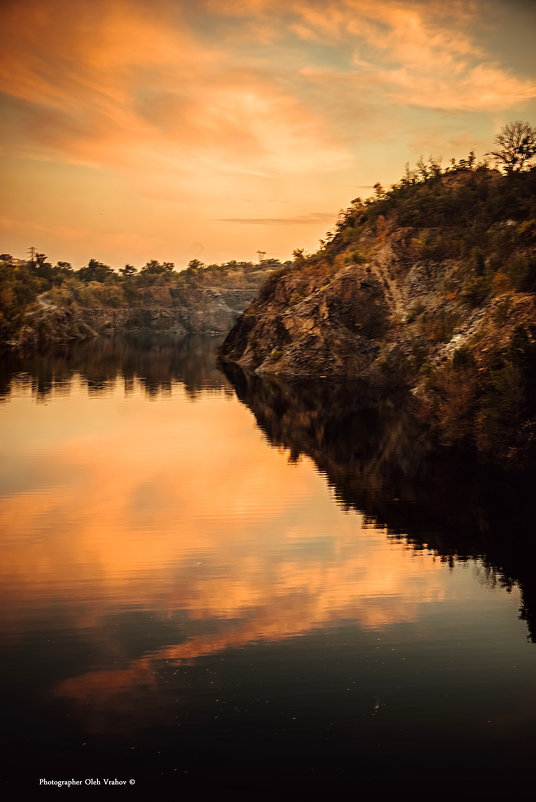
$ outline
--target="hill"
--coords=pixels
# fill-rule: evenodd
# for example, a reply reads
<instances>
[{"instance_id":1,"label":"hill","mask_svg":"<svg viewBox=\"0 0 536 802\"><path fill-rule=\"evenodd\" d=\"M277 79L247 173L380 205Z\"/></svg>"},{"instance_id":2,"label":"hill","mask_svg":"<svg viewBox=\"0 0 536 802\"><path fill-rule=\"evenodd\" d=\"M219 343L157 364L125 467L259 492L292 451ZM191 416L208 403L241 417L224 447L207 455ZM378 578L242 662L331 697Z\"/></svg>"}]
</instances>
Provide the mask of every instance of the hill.
<instances>
[{"instance_id":1,"label":"hill","mask_svg":"<svg viewBox=\"0 0 536 802\"><path fill-rule=\"evenodd\" d=\"M33 261L23 261L4 253L0 259L0 349L26 351L52 344L83 340L102 334L121 333L137 331L162 331L178 334L202 333L209 334L227 333L239 314L251 301L262 283L280 263L265 261L257 265L247 262L231 262L221 265L206 266L194 259L184 271L175 271L173 264L150 261L139 272L129 264L118 273L94 259L77 271L62 261L53 267L43 254L37 254Z\"/></svg>"},{"instance_id":2,"label":"hill","mask_svg":"<svg viewBox=\"0 0 536 802\"><path fill-rule=\"evenodd\" d=\"M222 360L252 371L288 377L320 377L360 379L381 388L405 386L420 400L420 413L435 425L445 443L470 444L487 460L520 464L533 460L536 447L535 393L536 321L536 169L504 174L468 159L444 172L432 162L407 175L387 192L377 184L374 197L364 202L357 198L339 217L335 232L328 234L319 251L309 257L297 250L293 264L274 271L251 306L241 315L222 347Z\"/></svg>"}]
</instances>

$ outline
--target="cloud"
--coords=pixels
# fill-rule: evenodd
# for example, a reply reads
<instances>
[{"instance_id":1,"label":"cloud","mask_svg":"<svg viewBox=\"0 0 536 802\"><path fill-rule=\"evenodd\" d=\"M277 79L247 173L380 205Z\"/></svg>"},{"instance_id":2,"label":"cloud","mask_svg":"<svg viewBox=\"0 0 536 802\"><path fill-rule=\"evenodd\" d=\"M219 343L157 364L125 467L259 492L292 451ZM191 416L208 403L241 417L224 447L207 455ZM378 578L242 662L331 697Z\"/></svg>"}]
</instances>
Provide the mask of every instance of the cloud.
<instances>
[{"instance_id":1,"label":"cloud","mask_svg":"<svg viewBox=\"0 0 536 802\"><path fill-rule=\"evenodd\" d=\"M367 84L375 93L384 92L386 100L426 107L479 111L510 107L536 97L536 83L533 79L518 77L487 54L476 39L480 17L485 11L481 2L453 2L446 7L445 3L389 0L372 3L367 0L335 0L319 3L312 0L292 0L281 2L232 2L222 7L218 13L244 17L244 29L252 18L262 18L266 22L269 9L274 28L293 34L305 43L321 42L324 47L339 47L343 43L351 48L352 56L345 70L335 70L326 64L302 65L301 74L315 79L324 73L328 81L354 80L361 89ZM215 13L214 3L207 6Z\"/></svg>"},{"instance_id":2,"label":"cloud","mask_svg":"<svg viewBox=\"0 0 536 802\"><path fill-rule=\"evenodd\" d=\"M435 142L424 143L418 151L442 151L450 158L449 143L465 135L489 149L496 121L505 122L510 110L536 97L534 80L517 72L504 54L515 52L512 41L500 54L487 52L479 35L485 4L476 1L447 3L409 0L197 0L79 0L5 0L0 5L3 39L0 67L0 144L13 163L57 165L56 173L39 173L48 202L31 209L37 224L56 229L46 247L52 250L53 238L70 246L59 230L93 227L92 209L105 204L109 231L96 227L95 236L105 235L122 263L122 238L112 236L130 228L182 252L177 223L213 247L210 259L245 257L255 246L244 229L240 245L232 244L236 224L262 225L274 226L271 250L283 256L293 249L292 225L314 225L316 220L306 214L313 197L322 198L326 207L344 205L357 183L394 182L404 162L416 155L410 146L423 130L434 132ZM10 190L11 218L28 219L29 172L21 168L21 181ZM272 218L266 197L292 201L289 216ZM102 184L82 178L83 166L102 176ZM66 164L80 171L62 179L59 173ZM255 216L243 204L243 197L254 198ZM65 191L78 201L65 210ZM231 253L232 247L248 248L247 253ZM79 259L73 250L64 257Z\"/></svg>"},{"instance_id":3,"label":"cloud","mask_svg":"<svg viewBox=\"0 0 536 802\"><path fill-rule=\"evenodd\" d=\"M449 11L435 3L347 0L317 1L200 3L195 14L187 3L157 3L150 13L146 4L129 0L77 0L66 8L63 0L9 0L3 5L4 41L0 81L7 99L8 136L14 152L41 158L62 158L73 163L126 165L157 169L166 164L179 174L187 160L203 172L218 162L254 175L310 171L313 151L316 169L339 169L351 162L337 121L348 126L344 108L350 100L353 115L361 104L381 101L444 109L494 110L511 106L536 96L535 82L517 77L486 56L470 34L469 22L474 23L480 6L457 4ZM269 44L261 37L256 40L258 51L251 51L251 25L272 27ZM345 66L334 70L329 61L343 42L348 48ZM323 63L314 60L307 49L312 40L321 41L327 53ZM323 96L309 94L308 84L322 84ZM206 36L206 23L212 20L215 33Z\"/></svg>"},{"instance_id":4,"label":"cloud","mask_svg":"<svg viewBox=\"0 0 536 802\"><path fill-rule=\"evenodd\" d=\"M3 10L6 46L0 66L0 84L9 100L8 111L23 133L19 140L26 156L35 142L34 156L41 159L48 150L52 157L62 156L72 163L156 166L172 157L175 171L193 157L200 168L214 160L223 164L230 158L255 173L272 169L310 167L301 154L318 140L328 139L321 116L300 103L300 99L269 72L241 62L232 49L224 50L218 42L201 39L180 14L181 3L175 9L171 26L167 4L160 4L160 14L149 13L146 5L115 0L111 2L77 0L65 14L65 4L59 0L31 0L23 5L8 1ZM320 163L340 158L338 152L320 154Z\"/></svg>"},{"instance_id":5,"label":"cloud","mask_svg":"<svg viewBox=\"0 0 536 802\"><path fill-rule=\"evenodd\" d=\"M277 225L281 224L285 225L289 224L292 225L315 224L327 220L333 220L336 215L329 212L313 212L292 217L270 218L221 218L216 222L264 225Z\"/></svg>"},{"instance_id":6,"label":"cloud","mask_svg":"<svg viewBox=\"0 0 536 802\"><path fill-rule=\"evenodd\" d=\"M536 97L536 83L528 80L519 80L493 65L480 64L473 67L452 64L450 74L448 67L432 76L424 68L422 74L417 74L409 68L381 71L378 75L378 80L386 85L387 93L393 100L414 105L448 110L487 111L504 109Z\"/></svg>"},{"instance_id":7,"label":"cloud","mask_svg":"<svg viewBox=\"0 0 536 802\"><path fill-rule=\"evenodd\" d=\"M149 416L139 385L125 410L123 381L112 381L96 405L74 382L57 390L62 395L71 390L70 405L50 403L30 437L44 458L33 474L25 471L28 433L21 442L15 407L7 408L5 449L14 475L24 475L24 485L0 499L0 526L10 534L3 556L0 612L7 630L18 634L33 623L36 609L68 604L71 625L87 632L109 618L110 605L116 610L143 609L164 620L179 612L186 622L211 621L203 636L196 625L186 643L169 643L120 672L92 674L66 682L57 692L73 698L108 692L111 677L116 690L132 685L160 660L186 660L259 640L276 641L312 631L330 621L354 620L366 628L382 629L396 622L415 620L422 606L445 597L444 574L440 562L424 552L415 555L402 544L390 542L383 530L367 530L360 515L344 515L326 497L325 482L308 459L289 471L285 450L268 448L251 422L251 415L242 405L225 403L223 387L200 403L188 403L176 387L173 397L160 397L157 414ZM233 443L233 472L228 471L228 443ZM28 397L31 389L20 387L17 392Z\"/></svg>"},{"instance_id":8,"label":"cloud","mask_svg":"<svg viewBox=\"0 0 536 802\"><path fill-rule=\"evenodd\" d=\"M479 7L475 4L466 6L463 14L459 3L448 10L436 4L382 2L372 5L361 0L341 0L331 18L320 19L318 11L305 4L296 6L297 11L318 34L353 42L352 68L337 70L324 66L304 66L300 72L305 78L331 85L353 83L356 91L383 92L386 99L396 102L440 109L477 111L507 108L536 97L536 83L533 79L520 78L488 57L465 28L475 24Z\"/></svg>"}]
</instances>

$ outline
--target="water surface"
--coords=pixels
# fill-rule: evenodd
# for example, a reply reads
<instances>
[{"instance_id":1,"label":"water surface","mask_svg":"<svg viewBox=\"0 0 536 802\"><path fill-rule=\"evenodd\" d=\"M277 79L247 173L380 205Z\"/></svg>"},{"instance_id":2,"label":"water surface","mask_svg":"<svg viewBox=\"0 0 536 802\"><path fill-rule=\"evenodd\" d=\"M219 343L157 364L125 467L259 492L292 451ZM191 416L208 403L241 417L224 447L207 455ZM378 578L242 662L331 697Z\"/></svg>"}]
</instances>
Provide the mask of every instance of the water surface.
<instances>
[{"instance_id":1,"label":"water surface","mask_svg":"<svg viewBox=\"0 0 536 802\"><path fill-rule=\"evenodd\" d=\"M408 788L418 797L477 786L484 792L530 776L536 718L536 650L532 641L534 580L530 509L518 505L513 481L492 479L468 464L439 459L401 402L369 400L357 386L295 385L233 373L227 378L215 365L216 339L105 340L6 365L0 378L2 579L1 607L4 631L2 678L10 786L23 781L37 790L40 778L135 778L138 792L212 796L227 790L243 798L301 798L319 787L334 795Z\"/></svg>"}]
</instances>

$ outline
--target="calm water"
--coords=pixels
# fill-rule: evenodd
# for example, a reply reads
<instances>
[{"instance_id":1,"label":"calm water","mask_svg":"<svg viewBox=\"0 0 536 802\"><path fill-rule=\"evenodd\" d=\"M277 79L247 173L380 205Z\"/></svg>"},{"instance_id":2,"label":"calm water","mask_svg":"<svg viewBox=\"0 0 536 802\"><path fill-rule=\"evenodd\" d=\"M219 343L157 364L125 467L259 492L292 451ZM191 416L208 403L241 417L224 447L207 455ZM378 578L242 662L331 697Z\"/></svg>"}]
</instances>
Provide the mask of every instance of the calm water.
<instances>
[{"instance_id":1,"label":"calm water","mask_svg":"<svg viewBox=\"0 0 536 802\"><path fill-rule=\"evenodd\" d=\"M532 499L514 482L480 475L473 466L436 458L401 400L380 404L367 401L358 386L296 385L220 373L215 364L216 339L105 341L6 366L0 378L1 405L0 527L2 531L1 602L4 636L1 664L7 767L2 779L13 789L26 785L39 796L39 779L136 779L122 794L144 798L212 798L228 790L237 798L309 798L316 787L329 799L395 789L423 798L513 787L532 772L536 715L536 647L533 642L535 601Z\"/></svg>"}]
</instances>

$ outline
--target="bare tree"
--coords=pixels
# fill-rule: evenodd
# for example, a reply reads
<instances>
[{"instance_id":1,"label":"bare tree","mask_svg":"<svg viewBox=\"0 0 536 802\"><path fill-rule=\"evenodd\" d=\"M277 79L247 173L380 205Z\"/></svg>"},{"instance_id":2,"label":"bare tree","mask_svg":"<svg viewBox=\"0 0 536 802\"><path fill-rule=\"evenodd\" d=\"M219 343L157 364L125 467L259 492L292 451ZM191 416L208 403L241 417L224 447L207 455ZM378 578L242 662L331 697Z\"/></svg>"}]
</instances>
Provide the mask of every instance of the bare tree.
<instances>
[{"instance_id":1,"label":"bare tree","mask_svg":"<svg viewBox=\"0 0 536 802\"><path fill-rule=\"evenodd\" d=\"M496 137L495 142L499 149L489 154L495 158L496 162L508 172L519 171L523 170L536 155L536 129L527 122L515 121L504 126Z\"/></svg>"}]
</instances>

